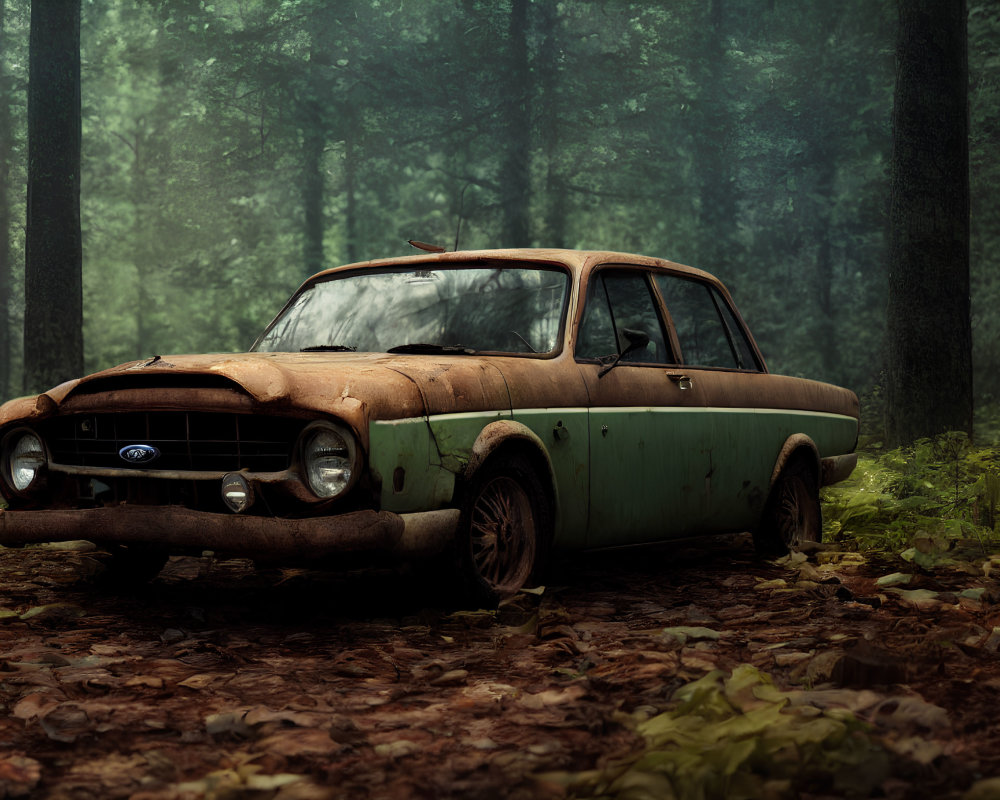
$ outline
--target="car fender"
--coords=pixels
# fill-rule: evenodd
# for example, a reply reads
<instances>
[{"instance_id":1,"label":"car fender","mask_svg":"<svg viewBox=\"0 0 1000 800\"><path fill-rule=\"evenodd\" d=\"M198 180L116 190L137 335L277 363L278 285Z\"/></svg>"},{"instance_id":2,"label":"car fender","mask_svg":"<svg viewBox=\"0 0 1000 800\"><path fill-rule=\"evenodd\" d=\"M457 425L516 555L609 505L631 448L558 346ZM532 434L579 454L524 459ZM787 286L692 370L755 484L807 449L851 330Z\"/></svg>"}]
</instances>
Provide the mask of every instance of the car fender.
<instances>
[{"instance_id":1,"label":"car fender","mask_svg":"<svg viewBox=\"0 0 1000 800\"><path fill-rule=\"evenodd\" d=\"M488 458L502 447L514 443L525 445L534 452L545 471L540 477L552 493L553 499L558 505L554 487L552 462L547 449L538 435L521 422L508 419L503 419L491 423L483 428L473 445L470 457L463 476L466 480L470 479Z\"/></svg>"},{"instance_id":2,"label":"car fender","mask_svg":"<svg viewBox=\"0 0 1000 800\"><path fill-rule=\"evenodd\" d=\"M788 437L779 451L769 482L769 490L773 487L788 462L793 456L801 453L807 457L814 468L813 474L817 477L817 487L822 474L819 450L812 438L802 433L796 433Z\"/></svg>"}]
</instances>

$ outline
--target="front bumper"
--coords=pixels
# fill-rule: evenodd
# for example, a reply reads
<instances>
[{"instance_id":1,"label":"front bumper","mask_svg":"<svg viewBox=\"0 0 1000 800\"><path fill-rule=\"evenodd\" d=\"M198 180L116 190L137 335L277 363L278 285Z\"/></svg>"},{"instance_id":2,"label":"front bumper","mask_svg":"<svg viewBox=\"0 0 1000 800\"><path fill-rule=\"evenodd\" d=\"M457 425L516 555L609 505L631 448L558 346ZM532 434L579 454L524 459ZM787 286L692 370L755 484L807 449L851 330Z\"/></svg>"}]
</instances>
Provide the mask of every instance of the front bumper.
<instances>
[{"instance_id":1,"label":"front bumper","mask_svg":"<svg viewBox=\"0 0 1000 800\"><path fill-rule=\"evenodd\" d=\"M458 525L459 510L449 509L403 514L380 511L358 511L333 516L292 519L201 512L177 506L122 506L73 510L0 510L0 545L11 546L54 541L89 540L105 544L145 544L179 552L207 550L253 558L320 559L338 555L370 553L397 556L419 555L442 551L452 542Z\"/></svg>"}]
</instances>

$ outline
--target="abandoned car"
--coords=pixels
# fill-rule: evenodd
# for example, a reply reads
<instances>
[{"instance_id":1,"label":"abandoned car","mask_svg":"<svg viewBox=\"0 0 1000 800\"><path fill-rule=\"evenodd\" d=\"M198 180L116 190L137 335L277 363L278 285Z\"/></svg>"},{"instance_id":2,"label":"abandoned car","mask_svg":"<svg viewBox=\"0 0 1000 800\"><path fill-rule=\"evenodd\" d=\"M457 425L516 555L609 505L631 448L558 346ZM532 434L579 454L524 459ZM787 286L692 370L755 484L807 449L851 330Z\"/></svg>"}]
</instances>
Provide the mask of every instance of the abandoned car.
<instances>
[{"instance_id":1,"label":"abandoned car","mask_svg":"<svg viewBox=\"0 0 1000 800\"><path fill-rule=\"evenodd\" d=\"M122 575L153 577L170 554L214 552L260 560L335 564L386 555L405 560L432 553L454 565L454 576L482 599L496 599L538 579L551 552L601 548L750 530L759 549L773 554L822 533L818 488L846 477L855 466L859 406L853 392L823 383L771 374L724 285L706 272L664 260L620 253L527 249L434 253L336 267L313 276L294 294L247 354L150 356L0 406L0 489L8 507L0 513L0 545L87 539L105 549Z\"/></svg>"}]
</instances>

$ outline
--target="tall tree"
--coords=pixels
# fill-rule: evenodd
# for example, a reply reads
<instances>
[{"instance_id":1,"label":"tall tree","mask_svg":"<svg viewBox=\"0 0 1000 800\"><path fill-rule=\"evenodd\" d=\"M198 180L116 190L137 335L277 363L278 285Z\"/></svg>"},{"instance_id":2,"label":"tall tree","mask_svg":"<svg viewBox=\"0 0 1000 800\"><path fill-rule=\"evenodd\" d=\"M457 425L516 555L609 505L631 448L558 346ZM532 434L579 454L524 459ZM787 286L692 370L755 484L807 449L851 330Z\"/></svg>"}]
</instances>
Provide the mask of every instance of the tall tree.
<instances>
[{"instance_id":1,"label":"tall tree","mask_svg":"<svg viewBox=\"0 0 1000 800\"><path fill-rule=\"evenodd\" d=\"M11 231L10 200L8 193L12 139L9 92L5 59L0 57L0 400L6 396L10 389L12 345L11 338L10 300L12 292L12 272L10 260L10 237ZM0 0L0 56L5 52L5 0Z\"/></svg>"},{"instance_id":2,"label":"tall tree","mask_svg":"<svg viewBox=\"0 0 1000 800\"><path fill-rule=\"evenodd\" d=\"M531 232L529 227L531 134L530 94L531 90L528 49L528 0L512 0L508 32L509 61L507 67L506 95L503 99L504 139L505 152L500 177L502 214L501 245L507 247L528 246L531 242Z\"/></svg>"},{"instance_id":3,"label":"tall tree","mask_svg":"<svg viewBox=\"0 0 1000 800\"><path fill-rule=\"evenodd\" d=\"M897 54L897 85L894 105L891 180L886 433L892 445L951 429L972 432L973 400L970 322L967 15L965 0L900 0Z\"/></svg>"},{"instance_id":4,"label":"tall tree","mask_svg":"<svg viewBox=\"0 0 1000 800\"><path fill-rule=\"evenodd\" d=\"M26 390L39 391L77 375L83 370L82 311L82 250L80 216L81 120L80 71L80 0L50 0L32 3L29 44L28 131L28 189L26 243L24 349Z\"/></svg>"}]
</instances>

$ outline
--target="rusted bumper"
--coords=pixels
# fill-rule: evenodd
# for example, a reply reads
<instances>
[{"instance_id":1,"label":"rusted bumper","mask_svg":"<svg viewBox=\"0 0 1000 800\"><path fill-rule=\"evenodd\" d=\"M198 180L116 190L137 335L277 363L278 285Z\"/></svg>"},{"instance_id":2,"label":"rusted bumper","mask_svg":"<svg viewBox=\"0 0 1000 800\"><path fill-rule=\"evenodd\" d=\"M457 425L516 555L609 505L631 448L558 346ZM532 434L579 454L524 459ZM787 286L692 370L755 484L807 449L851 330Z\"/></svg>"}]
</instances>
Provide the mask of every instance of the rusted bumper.
<instances>
[{"instance_id":1,"label":"rusted bumper","mask_svg":"<svg viewBox=\"0 0 1000 800\"><path fill-rule=\"evenodd\" d=\"M414 555L442 550L452 541L458 524L459 511L451 509L405 514L370 511L357 511L334 516L299 519L273 518L201 512L174 506L124 506L76 510L0 510L0 545L10 546L52 541L87 540L111 544L150 544L174 551L208 550L250 557L286 557L292 559L319 559L340 554L367 553L393 555Z\"/></svg>"},{"instance_id":2,"label":"rusted bumper","mask_svg":"<svg viewBox=\"0 0 1000 800\"><path fill-rule=\"evenodd\" d=\"M821 459L821 486L827 486L839 482L849 477L857 465L858 457L857 452L848 454Z\"/></svg>"}]
</instances>

